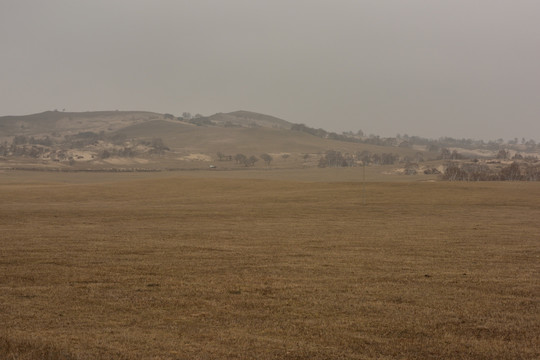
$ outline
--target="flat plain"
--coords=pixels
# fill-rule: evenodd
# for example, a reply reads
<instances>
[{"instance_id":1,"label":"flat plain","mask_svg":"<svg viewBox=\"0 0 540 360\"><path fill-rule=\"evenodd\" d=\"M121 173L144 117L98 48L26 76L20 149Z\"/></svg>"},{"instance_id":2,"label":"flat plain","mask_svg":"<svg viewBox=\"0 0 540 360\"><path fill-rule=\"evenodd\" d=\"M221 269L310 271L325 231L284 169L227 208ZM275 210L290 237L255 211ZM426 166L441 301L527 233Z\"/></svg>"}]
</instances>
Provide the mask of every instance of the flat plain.
<instances>
[{"instance_id":1,"label":"flat plain","mask_svg":"<svg viewBox=\"0 0 540 360\"><path fill-rule=\"evenodd\" d=\"M0 174L0 358L11 359L539 359L540 353L540 187L537 183L511 182L471 183L433 182L369 182L313 181L291 178L254 179L244 172L237 176L200 173L180 174L108 175L101 178L70 175L41 176ZM319 172L324 179L332 172Z\"/></svg>"}]
</instances>

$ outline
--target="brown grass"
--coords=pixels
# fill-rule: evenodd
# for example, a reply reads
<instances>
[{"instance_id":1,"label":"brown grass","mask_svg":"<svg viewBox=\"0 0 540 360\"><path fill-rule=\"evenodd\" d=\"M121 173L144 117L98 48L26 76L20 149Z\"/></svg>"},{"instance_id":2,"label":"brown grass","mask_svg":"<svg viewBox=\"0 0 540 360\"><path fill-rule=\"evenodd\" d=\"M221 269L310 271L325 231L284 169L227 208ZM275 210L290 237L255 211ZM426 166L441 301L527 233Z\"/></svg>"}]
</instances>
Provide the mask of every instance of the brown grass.
<instances>
[{"instance_id":1,"label":"brown grass","mask_svg":"<svg viewBox=\"0 0 540 360\"><path fill-rule=\"evenodd\" d=\"M322 183L274 180L161 178L94 184L0 184L0 359L429 359L535 359L539 358L540 188L536 183L367 183L366 205L362 200L361 183Z\"/></svg>"}]
</instances>

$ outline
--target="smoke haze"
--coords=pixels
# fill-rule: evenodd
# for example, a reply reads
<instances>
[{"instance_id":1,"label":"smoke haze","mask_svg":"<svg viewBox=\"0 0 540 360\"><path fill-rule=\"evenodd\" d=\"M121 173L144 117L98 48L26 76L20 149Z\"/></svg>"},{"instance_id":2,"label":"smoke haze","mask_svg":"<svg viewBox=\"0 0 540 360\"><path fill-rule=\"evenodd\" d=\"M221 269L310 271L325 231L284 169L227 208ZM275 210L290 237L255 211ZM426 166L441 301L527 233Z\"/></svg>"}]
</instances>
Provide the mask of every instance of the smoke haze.
<instances>
[{"instance_id":1,"label":"smoke haze","mask_svg":"<svg viewBox=\"0 0 540 360\"><path fill-rule=\"evenodd\" d=\"M397 133L436 138L446 136L485 139L540 138L540 1L461 0L447 1L419 0L400 1L321 0L269 1L240 0L156 1L128 0L60 1L3 0L0 4L0 115L19 115L64 108L68 111L119 110L145 110L180 115L183 111L207 115L243 109L269 114L293 122L335 131L356 130L393 137Z\"/></svg>"}]
</instances>

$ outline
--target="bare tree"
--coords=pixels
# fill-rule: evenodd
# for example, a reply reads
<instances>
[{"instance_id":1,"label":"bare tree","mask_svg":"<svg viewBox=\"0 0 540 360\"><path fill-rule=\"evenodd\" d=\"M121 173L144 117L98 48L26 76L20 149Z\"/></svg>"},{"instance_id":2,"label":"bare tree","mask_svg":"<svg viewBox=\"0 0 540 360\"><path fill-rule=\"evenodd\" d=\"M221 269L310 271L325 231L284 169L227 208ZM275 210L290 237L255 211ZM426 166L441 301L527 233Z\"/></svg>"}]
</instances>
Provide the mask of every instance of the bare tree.
<instances>
[{"instance_id":1,"label":"bare tree","mask_svg":"<svg viewBox=\"0 0 540 360\"><path fill-rule=\"evenodd\" d=\"M503 168L500 173L501 180L516 181L522 180L523 178L521 174L520 166L517 162L513 162L512 164L508 166Z\"/></svg>"},{"instance_id":2,"label":"bare tree","mask_svg":"<svg viewBox=\"0 0 540 360\"><path fill-rule=\"evenodd\" d=\"M536 166L528 163L525 169L525 178L523 178L527 181L540 181L540 166Z\"/></svg>"},{"instance_id":3,"label":"bare tree","mask_svg":"<svg viewBox=\"0 0 540 360\"><path fill-rule=\"evenodd\" d=\"M465 180L466 176L466 174L458 165L454 164L449 164L451 165L447 166L444 172L442 177L444 180L455 181L460 181Z\"/></svg>"}]
</instances>

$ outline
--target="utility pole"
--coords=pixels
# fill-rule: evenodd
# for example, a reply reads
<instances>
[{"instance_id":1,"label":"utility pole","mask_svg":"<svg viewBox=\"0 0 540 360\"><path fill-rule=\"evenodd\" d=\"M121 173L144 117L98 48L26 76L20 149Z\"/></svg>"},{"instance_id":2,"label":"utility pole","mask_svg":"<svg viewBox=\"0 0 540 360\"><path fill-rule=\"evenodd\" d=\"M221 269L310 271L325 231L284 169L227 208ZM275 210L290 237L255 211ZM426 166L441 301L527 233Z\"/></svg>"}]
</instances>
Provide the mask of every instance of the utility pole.
<instances>
[{"instance_id":1,"label":"utility pole","mask_svg":"<svg viewBox=\"0 0 540 360\"><path fill-rule=\"evenodd\" d=\"M365 207L366 204L366 196L365 179L365 161L363 161L363 173L362 190L362 202Z\"/></svg>"}]
</instances>

